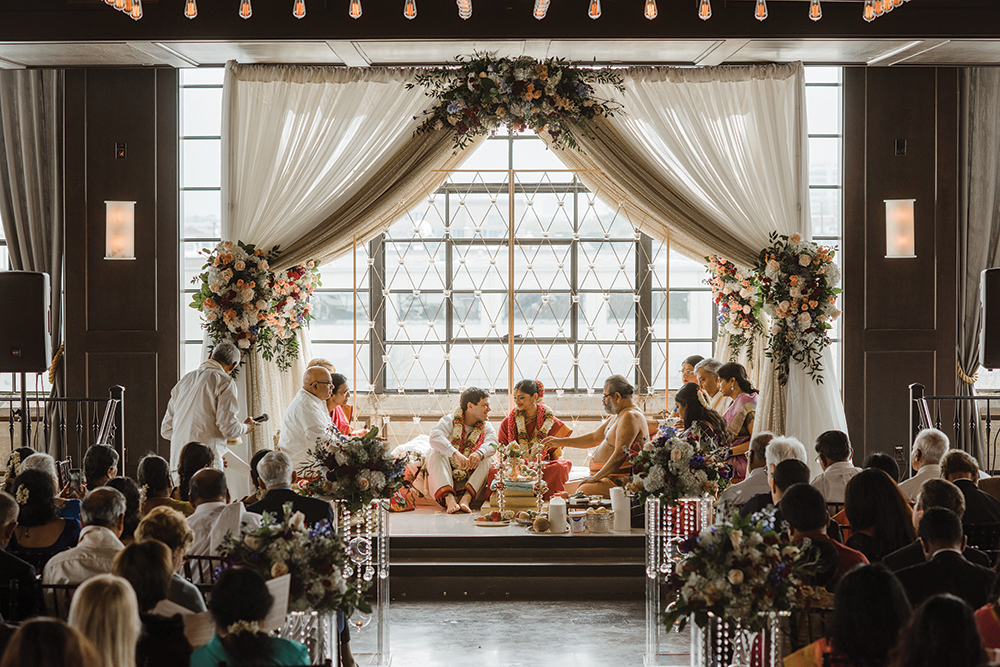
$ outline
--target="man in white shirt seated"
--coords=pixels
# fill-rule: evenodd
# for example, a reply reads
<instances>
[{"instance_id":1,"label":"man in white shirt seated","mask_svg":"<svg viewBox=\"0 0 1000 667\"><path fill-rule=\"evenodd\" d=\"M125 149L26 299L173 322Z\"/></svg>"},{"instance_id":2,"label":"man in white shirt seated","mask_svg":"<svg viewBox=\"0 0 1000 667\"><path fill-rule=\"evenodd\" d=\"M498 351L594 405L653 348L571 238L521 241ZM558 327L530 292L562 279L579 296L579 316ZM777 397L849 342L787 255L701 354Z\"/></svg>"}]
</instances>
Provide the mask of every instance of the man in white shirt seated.
<instances>
[{"instance_id":1,"label":"man in white shirt seated","mask_svg":"<svg viewBox=\"0 0 1000 667\"><path fill-rule=\"evenodd\" d=\"M222 543L226 532L230 531L237 536L242 533L260 528L262 516L247 512L241 503L237 503L239 512L239 527L234 530L219 519L230 504L230 496L227 486L225 474L218 469L206 468L195 473L190 482L190 501L196 511L186 519L195 536L189 554L196 556L218 556L216 547Z\"/></svg>"},{"instance_id":2,"label":"man in white shirt seated","mask_svg":"<svg viewBox=\"0 0 1000 667\"><path fill-rule=\"evenodd\" d=\"M719 413L721 417L733 402L731 398L722 394L720 390L720 379L717 373L722 363L712 358L706 358L695 365L694 370L698 385L709 395L710 402L709 407Z\"/></svg>"},{"instance_id":3,"label":"man in white shirt seated","mask_svg":"<svg viewBox=\"0 0 1000 667\"><path fill-rule=\"evenodd\" d=\"M183 377L172 389L166 413L161 424L161 436L170 441L170 470L176 470L181 449L189 442L200 442L215 448L217 461L220 466L228 439L235 439L254 430L256 423L249 417L241 423L238 417L238 407L236 386L231 374L240 361L240 350L230 342L223 342L212 349L211 358Z\"/></svg>"},{"instance_id":4,"label":"man in white shirt seated","mask_svg":"<svg viewBox=\"0 0 1000 667\"><path fill-rule=\"evenodd\" d=\"M736 507L740 507L755 495L770 492L766 466L766 451L769 444L775 436L772 432L764 431L753 436L748 454L748 460L747 475L744 481L729 487L719 496L719 504L726 502L733 503Z\"/></svg>"},{"instance_id":5,"label":"man in white shirt seated","mask_svg":"<svg viewBox=\"0 0 1000 667\"><path fill-rule=\"evenodd\" d=\"M900 483L899 487L912 503L920 493L923 483L928 480L941 478L942 472L940 463L949 450L950 446L947 435L935 428L927 428L917 434L911 449L910 464L917 474Z\"/></svg>"},{"instance_id":6,"label":"man in white shirt seated","mask_svg":"<svg viewBox=\"0 0 1000 667\"><path fill-rule=\"evenodd\" d=\"M812 480L811 484L822 492L827 503L844 503L846 485L850 479L860 471L851 461L853 450L845 433L835 430L831 430L823 433L818 436L815 443L815 449L823 471Z\"/></svg>"},{"instance_id":7,"label":"man in white shirt seated","mask_svg":"<svg viewBox=\"0 0 1000 667\"><path fill-rule=\"evenodd\" d=\"M431 448L425 464L428 474L428 488L433 494L434 499L445 508L448 514L471 512L470 503L483 491L489 472L491 459L498 447L497 435L493 426L486 421L490 411L489 396L485 390L475 387L469 387L460 395L460 406L456 413L442 417L430 433L429 440Z\"/></svg>"},{"instance_id":8,"label":"man in white shirt seated","mask_svg":"<svg viewBox=\"0 0 1000 667\"><path fill-rule=\"evenodd\" d=\"M114 557L125 547L119 539L123 529L126 510L126 500L122 493L110 487L99 487L89 493L82 503L81 516L84 527L80 533L77 546L55 555L45 566L43 572L43 584L79 584L93 576L111 573Z\"/></svg>"},{"instance_id":9,"label":"man in white shirt seated","mask_svg":"<svg viewBox=\"0 0 1000 667\"><path fill-rule=\"evenodd\" d=\"M332 423L326 402L332 392L331 373L322 366L308 367L303 375L302 386L289 405L283 419L277 449L286 453L290 459L294 470L298 470L307 459L309 450L315 448L319 439L325 435Z\"/></svg>"}]
</instances>

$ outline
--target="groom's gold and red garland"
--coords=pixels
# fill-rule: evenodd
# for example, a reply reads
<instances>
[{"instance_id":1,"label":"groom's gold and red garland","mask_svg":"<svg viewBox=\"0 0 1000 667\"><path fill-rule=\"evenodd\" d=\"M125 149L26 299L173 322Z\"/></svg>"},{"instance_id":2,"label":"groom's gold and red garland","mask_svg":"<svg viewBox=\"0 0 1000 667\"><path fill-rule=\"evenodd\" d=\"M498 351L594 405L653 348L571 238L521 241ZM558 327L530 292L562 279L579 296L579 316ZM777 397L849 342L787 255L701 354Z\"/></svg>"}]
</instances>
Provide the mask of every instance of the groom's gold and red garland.
<instances>
[{"instance_id":1,"label":"groom's gold and red garland","mask_svg":"<svg viewBox=\"0 0 1000 667\"><path fill-rule=\"evenodd\" d=\"M464 412L461 408L454 412L451 442L452 446L466 457L478 452L484 441L485 435L484 422L476 422L467 434L464 419ZM458 468L452 465L453 478L455 482L465 481L468 477L469 471L463 468Z\"/></svg>"}]
</instances>

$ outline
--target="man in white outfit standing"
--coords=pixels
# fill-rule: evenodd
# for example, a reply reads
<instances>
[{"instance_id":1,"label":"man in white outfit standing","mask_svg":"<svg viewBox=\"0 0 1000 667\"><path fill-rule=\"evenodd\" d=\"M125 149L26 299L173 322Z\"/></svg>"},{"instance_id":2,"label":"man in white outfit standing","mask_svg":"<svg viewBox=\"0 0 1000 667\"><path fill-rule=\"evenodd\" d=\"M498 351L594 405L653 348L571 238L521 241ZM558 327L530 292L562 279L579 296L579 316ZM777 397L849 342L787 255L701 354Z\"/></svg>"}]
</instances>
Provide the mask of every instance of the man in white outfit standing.
<instances>
[{"instance_id":1,"label":"man in white outfit standing","mask_svg":"<svg viewBox=\"0 0 1000 667\"><path fill-rule=\"evenodd\" d=\"M244 422L239 422L236 384L230 375L240 361L240 350L231 342L224 342L214 347L209 360L183 377L172 390L166 413L161 424L161 436L170 441L170 470L176 470L181 449L189 442L201 442L215 449L219 466L225 453L227 439L235 439L254 430L256 424L249 416Z\"/></svg>"},{"instance_id":2,"label":"man in white outfit standing","mask_svg":"<svg viewBox=\"0 0 1000 667\"><path fill-rule=\"evenodd\" d=\"M429 437L431 449L425 464L428 474L428 487L436 501L443 506L449 514L470 512L470 504L482 491L488 476L492 457L498 447L497 435L493 426L486 421L490 411L489 396L485 390L473 386L464 390L460 397L460 406L456 413L442 417L432 430Z\"/></svg>"},{"instance_id":3,"label":"man in white outfit standing","mask_svg":"<svg viewBox=\"0 0 1000 667\"><path fill-rule=\"evenodd\" d=\"M303 376L303 386L296 394L286 411L282 422L278 444L278 449L286 453L291 460L293 470L297 470L307 459L308 450L316 448L317 440L325 435L332 422L326 403L332 392L331 373L323 367L315 366L307 368Z\"/></svg>"}]
</instances>

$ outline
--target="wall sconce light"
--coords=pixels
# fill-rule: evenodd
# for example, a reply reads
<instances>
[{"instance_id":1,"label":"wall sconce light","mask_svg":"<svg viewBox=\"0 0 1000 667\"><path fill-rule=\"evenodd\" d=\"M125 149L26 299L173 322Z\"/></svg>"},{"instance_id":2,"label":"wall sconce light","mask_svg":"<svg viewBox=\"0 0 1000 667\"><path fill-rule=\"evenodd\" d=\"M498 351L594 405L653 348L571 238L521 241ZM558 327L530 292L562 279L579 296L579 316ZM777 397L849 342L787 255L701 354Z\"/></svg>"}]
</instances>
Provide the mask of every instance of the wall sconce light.
<instances>
[{"instance_id":1,"label":"wall sconce light","mask_svg":"<svg viewBox=\"0 0 1000 667\"><path fill-rule=\"evenodd\" d=\"M884 200L886 208L886 258L915 258L914 209L915 199L899 199L897 200Z\"/></svg>"},{"instance_id":2,"label":"wall sconce light","mask_svg":"<svg viewBox=\"0 0 1000 667\"><path fill-rule=\"evenodd\" d=\"M105 259L124 260L135 260L134 231L134 210L136 202L132 201L105 201L106 207L106 252Z\"/></svg>"}]
</instances>

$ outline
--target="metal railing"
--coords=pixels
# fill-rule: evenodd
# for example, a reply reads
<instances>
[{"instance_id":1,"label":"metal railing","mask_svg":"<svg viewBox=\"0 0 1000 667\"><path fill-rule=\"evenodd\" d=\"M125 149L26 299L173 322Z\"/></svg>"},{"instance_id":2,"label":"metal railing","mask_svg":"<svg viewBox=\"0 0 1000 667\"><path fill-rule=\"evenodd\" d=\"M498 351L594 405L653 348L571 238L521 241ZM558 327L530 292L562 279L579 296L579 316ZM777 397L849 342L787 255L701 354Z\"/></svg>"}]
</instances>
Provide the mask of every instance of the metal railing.
<instances>
[{"instance_id":1,"label":"metal railing","mask_svg":"<svg viewBox=\"0 0 1000 667\"><path fill-rule=\"evenodd\" d=\"M944 396L925 396L925 387L919 383L910 384L910 437L908 446L895 446L895 457L902 470L909 470L909 447L920 430L933 427L949 435L953 448L958 442L976 442L981 436L983 445L981 458L979 451L969 451L977 458L981 469L991 474L997 474L997 443L1000 431L993 423L992 413L994 404L1000 409L1000 395ZM961 410L962 406L967 406L971 409Z\"/></svg>"},{"instance_id":2,"label":"metal railing","mask_svg":"<svg viewBox=\"0 0 1000 667\"><path fill-rule=\"evenodd\" d=\"M107 398L58 398L36 395L8 395L0 397L0 410L6 409L6 415L0 417L7 420L12 451L20 446L28 446L40 451L51 453L58 461L72 455L80 466L86 449L95 444L106 444L116 448L120 461L125 462L124 429L124 387L114 386L109 388Z\"/></svg>"}]
</instances>

